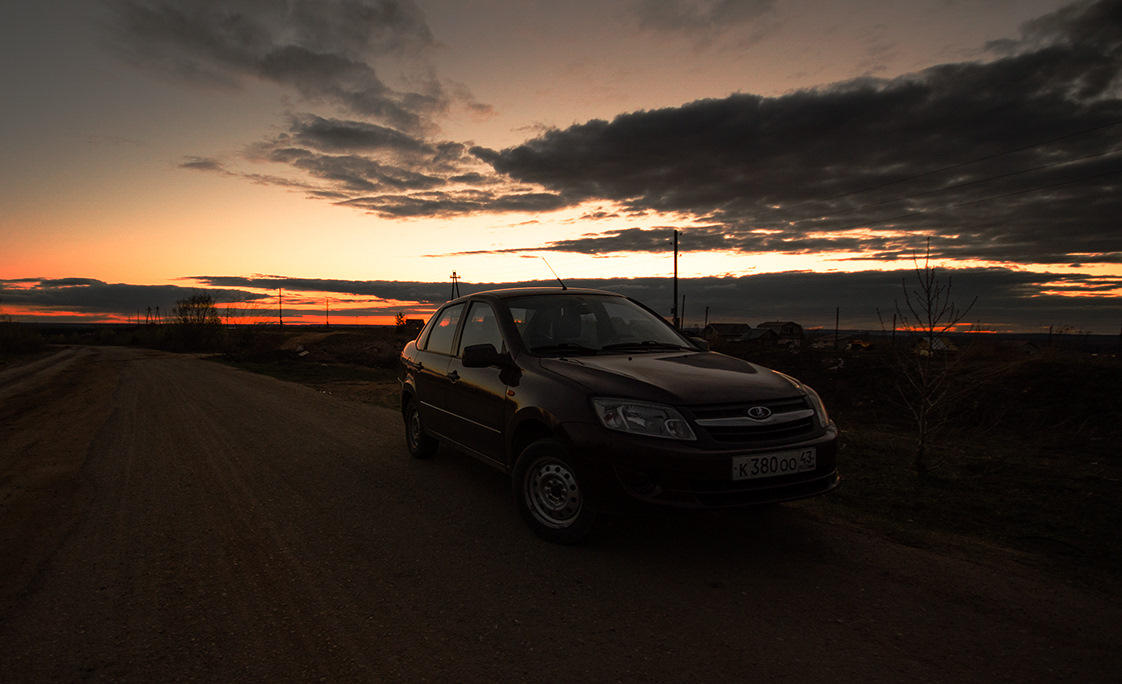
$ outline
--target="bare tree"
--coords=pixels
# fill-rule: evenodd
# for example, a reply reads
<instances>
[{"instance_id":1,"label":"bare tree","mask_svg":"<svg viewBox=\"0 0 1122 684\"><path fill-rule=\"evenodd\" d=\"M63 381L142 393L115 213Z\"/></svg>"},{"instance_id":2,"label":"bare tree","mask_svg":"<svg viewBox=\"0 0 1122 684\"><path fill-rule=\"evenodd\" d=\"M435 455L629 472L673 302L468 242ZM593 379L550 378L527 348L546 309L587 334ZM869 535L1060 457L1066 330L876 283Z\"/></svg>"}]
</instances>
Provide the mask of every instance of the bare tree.
<instances>
[{"instance_id":1,"label":"bare tree","mask_svg":"<svg viewBox=\"0 0 1122 684\"><path fill-rule=\"evenodd\" d=\"M177 300L176 304L172 311L174 323L186 325L216 325L220 323L217 307L211 294L197 293L185 299Z\"/></svg>"},{"instance_id":2,"label":"bare tree","mask_svg":"<svg viewBox=\"0 0 1122 684\"><path fill-rule=\"evenodd\" d=\"M956 369L962 358L949 338L950 333L963 321L976 302L976 297L964 308L959 308L951 297L952 281L950 276L943 277L931 263L931 247L929 238L923 259L913 256L915 278L911 286L906 278L902 280L904 302L896 301L893 334L902 333L907 340L903 346L893 345L896 384L903 403L914 421L916 441L913 466L917 474L923 476L930 470L929 451L933 439L945 425L949 406L967 388L956 383ZM885 320L881 315L882 329Z\"/></svg>"},{"instance_id":3,"label":"bare tree","mask_svg":"<svg viewBox=\"0 0 1122 684\"><path fill-rule=\"evenodd\" d=\"M221 329L221 322L215 302L211 294L197 293L185 299L178 300L172 311L173 327L178 333L181 344L188 350L195 350L213 345Z\"/></svg>"}]
</instances>

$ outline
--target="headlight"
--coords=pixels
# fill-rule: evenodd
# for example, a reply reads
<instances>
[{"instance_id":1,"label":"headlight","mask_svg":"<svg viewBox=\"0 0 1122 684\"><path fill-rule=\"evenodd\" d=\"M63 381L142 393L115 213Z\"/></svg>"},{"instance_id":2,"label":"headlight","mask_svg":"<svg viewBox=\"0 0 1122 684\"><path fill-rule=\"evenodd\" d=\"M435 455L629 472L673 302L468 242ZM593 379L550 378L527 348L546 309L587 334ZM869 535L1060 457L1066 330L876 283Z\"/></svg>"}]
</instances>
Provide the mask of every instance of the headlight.
<instances>
[{"instance_id":1,"label":"headlight","mask_svg":"<svg viewBox=\"0 0 1122 684\"><path fill-rule=\"evenodd\" d=\"M672 407L622 399L602 398L594 398L593 403L595 412L600 421L606 428L635 434L681 440L692 440L696 438L688 423L679 412Z\"/></svg>"},{"instance_id":2,"label":"headlight","mask_svg":"<svg viewBox=\"0 0 1122 684\"><path fill-rule=\"evenodd\" d=\"M783 373L778 373L788 380L796 387L805 392L810 406L814 411L821 428L824 429L828 428L830 421L827 411L821 398L815 390L796 379Z\"/></svg>"},{"instance_id":3,"label":"headlight","mask_svg":"<svg viewBox=\"0 0 1122 684\"><path fill-rule=\"evenodd\" d=\"M806 390L808 398L812 407L815 411L821 427L824 429L828 427L830 420L825 406L817 392L804 384L803 387Z\"/></svg>"}]
</instances>

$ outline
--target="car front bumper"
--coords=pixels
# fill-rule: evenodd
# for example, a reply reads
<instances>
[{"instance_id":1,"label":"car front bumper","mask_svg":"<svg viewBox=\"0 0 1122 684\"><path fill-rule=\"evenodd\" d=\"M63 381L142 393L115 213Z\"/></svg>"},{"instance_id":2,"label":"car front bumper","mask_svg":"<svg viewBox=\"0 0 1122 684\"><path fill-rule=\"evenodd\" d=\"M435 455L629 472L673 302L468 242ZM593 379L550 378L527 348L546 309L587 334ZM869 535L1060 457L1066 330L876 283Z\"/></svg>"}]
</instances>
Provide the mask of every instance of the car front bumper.
<instances>
[{"instance_id":1,"label":"car front bumper","mask_svg":"<svg viewBox=\"0 0 1122 684\"><path fill-rule=\"evenodd\" d=\"M586 476L585 488L590 505L599 510L611 511L645 508L728 509L802 499L826 493L837 487L840 481L836 465L837 431L833 424L821 436L803 441L750 449L702 449L697 443L638 437L587 424L566 424L564 432L576 465ZM739 457L792 452L811 448L815 450L815 469L804 472L741 480L733 480L733 461Z\"/></svg>"}]
</instances>

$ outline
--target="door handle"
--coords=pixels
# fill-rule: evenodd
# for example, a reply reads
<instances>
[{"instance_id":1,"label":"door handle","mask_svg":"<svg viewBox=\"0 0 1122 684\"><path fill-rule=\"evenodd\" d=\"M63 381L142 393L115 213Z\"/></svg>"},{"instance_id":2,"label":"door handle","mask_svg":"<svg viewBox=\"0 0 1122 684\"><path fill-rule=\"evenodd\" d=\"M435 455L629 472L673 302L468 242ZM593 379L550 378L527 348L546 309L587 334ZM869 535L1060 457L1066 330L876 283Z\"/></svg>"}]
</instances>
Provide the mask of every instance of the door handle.
<instances>
[{"instance_id":1,"label":"door handle","mask_svg":"<svg viewBox=\"0 0 1122 684\"><path fill-rule=\"evenodd\" d=\"M447 374L447 378L453 383L459 380L460 378L458 371L454 370Z\"/></svg>"}]
</instances>

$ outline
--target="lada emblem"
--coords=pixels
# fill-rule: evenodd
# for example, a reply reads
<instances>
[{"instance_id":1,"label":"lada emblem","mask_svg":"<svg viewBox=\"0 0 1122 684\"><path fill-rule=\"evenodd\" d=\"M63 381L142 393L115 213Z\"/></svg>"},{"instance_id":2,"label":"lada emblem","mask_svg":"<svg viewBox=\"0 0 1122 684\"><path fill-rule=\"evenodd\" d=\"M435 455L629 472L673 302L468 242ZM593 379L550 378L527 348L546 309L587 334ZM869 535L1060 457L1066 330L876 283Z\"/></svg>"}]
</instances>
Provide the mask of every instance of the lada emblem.
<instances>
[{"instance_id":1,"label":"lada emblem","mask_svg":"<svg viewBox=\"0 0 1122 684\"><path fill-rule=\"evenodd\" d=\"M747 411L747 415L754 420L764 420L772 415L772 411L768 408L764 406L752 406Z\"/></svg>"}]
</instances>

